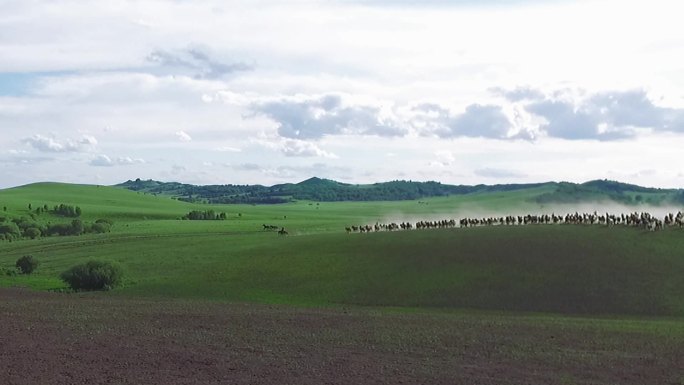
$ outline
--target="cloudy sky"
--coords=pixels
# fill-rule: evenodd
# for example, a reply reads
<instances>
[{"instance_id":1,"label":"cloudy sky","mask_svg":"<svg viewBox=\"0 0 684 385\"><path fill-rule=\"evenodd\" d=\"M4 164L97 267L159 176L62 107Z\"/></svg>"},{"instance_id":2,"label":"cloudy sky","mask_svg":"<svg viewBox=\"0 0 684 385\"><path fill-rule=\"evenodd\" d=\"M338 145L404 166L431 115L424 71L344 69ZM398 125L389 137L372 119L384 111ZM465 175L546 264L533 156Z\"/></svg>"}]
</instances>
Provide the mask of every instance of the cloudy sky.
<instances>
[{"instance_id":1,"label":"cloudy sky","mask_svg":"<svg viewBox=\"0 0 684 385\"><path fill-rule=\"evenodd\" d=\"M453 184L579 181L602 178L662 187L684 187L684 33L678 1L645 1L361 0L316 1L122 0L0 0L0 188L41 181L113 184L136 178L204 184L268 184L299 181L314 176L355 183L395 180L434 180Z\"/></svg>"}]
</instances>

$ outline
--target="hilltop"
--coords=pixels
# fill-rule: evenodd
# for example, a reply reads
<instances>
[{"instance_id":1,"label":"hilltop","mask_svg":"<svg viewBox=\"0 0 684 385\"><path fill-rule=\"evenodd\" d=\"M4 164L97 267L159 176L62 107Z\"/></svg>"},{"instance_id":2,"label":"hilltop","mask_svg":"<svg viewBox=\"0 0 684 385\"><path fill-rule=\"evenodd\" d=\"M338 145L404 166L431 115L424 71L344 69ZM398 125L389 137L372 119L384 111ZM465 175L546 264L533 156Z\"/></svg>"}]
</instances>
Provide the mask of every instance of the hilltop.
<instances>
[{"instance_id":1,"label":"hilltop","mask_svg":"<svg viewBox=\"0 0 684 385\"><path fill-rule=\"evenodd\" d=\"M289 183L270 186L256 185L208 185L204 186L151 180L129 180L116 186L135 191L172 196L182 201L221 204L237 203L260 204L272 204L303 200L327 202L342 201L396 201L469 194L505 192L536 189L529 199L530 203L574 203L602 201L610 201L629 205L648 204L653 205L676 204L684 204L684 190L653 188L607 180L595 180L583 183L551 182L526 184L464 185L451 185L433 181L421 182L400 180L367 184L349 184L327 179L313 177L298 183Z\"/></svg>"}]
</instances>

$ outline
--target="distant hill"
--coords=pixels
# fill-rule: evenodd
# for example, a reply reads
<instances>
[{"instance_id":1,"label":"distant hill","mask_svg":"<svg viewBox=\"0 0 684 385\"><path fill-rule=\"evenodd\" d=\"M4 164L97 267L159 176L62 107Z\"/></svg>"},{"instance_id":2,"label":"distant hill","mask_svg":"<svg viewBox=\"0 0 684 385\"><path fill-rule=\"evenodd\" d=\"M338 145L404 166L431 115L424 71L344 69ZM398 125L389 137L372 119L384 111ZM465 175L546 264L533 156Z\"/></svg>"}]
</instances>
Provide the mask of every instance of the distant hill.
<instances>
[{"instance_id":1,"label":"distant hill","mask_svg":"<svg viewBox=\"0 0 684 385\"><path fill-rule=\"evenodd\" d=\"M669 204L684 204L684 190L651 188L607 180L595 180L579 184L566 182L554 182L527 184L469 185L451 185L434 182L394 181L369 184L347 184L328 179L314 177L298 183L279 184L274 186L250 185L207 185L203 186L150 180L130 180L116 186L135 191L172 196L183 201L221 204L230 203L269 204L285 203L297 200L326 201L384 201L413 200L432 197L471 194L504 192L536 189L529 200L542 204L611 201L629 205L648 204L658 205Z\"/></svg>"},{"instance_id":2,"label":"distant hill","mask_svg":"<svg viewBox=\"0 0 684 385\"><path fill-rule=\"evenodd\" d=\"M648 204L653 205L676 204L684 204L684 190L676 189L664 189L644 187L636 185L606 180L596 180L578 184L564 182L557 184L557 188L553 191L536 196L535 201L539 203L577 203L591 201L613 201L619 203L630 205Z\"/></svg>"}]
</instances>

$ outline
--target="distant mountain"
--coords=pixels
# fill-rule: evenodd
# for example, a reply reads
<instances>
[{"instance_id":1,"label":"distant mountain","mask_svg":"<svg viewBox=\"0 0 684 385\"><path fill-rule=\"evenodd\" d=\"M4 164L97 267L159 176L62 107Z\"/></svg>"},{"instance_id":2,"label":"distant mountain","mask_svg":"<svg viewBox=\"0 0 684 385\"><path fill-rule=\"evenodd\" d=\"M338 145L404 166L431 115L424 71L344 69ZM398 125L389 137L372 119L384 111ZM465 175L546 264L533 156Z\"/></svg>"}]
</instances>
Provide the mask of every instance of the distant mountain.
<instances>
[{"instance_id":1,"label":"distant mountain","mask_svg":"<svg viewBox=\"0 0 684 385\"><path fill-rule=\"evenodd\" d=\"M315 177L313 177L308 179L297 184L299 186L311 187L322 186L328 186L345 185L345 184L331 180Z\"/></svg>"},{"instance_id":2,"label":"distant mountain","mask_svg":"<svg viewBox=\"0 0 684 385\"><path fill-rule=\"evenodd\" d=\"M493 193L535 189L529 200L542 204L549 203L573 203L595 201L611 201L627 204L684 204L684 190L651 188L607 180L595 180L580 184L565 182L556 182L525 184L473 185L451 185L434 182L394 181L370 184L347 184L328 179L314 177L298 183L288 183L271 186L253 185L208 185L204 186L149 180L130 180L116 186L131 190L155 194L169 195L181 200L194 202L268 204L284 203L296 200L327 201L378 201L411 200L433 197L481 193Z\"/></svg>"}]
</instances>

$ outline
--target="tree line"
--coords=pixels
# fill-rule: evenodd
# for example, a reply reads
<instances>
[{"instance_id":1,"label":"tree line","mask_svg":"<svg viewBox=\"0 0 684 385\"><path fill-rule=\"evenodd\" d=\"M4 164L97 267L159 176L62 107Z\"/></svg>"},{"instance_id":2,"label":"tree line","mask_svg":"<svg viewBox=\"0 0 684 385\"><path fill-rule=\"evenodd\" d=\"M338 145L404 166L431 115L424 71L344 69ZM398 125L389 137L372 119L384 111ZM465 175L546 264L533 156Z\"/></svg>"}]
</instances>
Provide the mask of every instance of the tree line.
<instances>
[{"instance_id":1,"label":"tree line","mask_svg":"<svg viewBox=\"0 0 684 385\"><path fill-rule=\"evenodd\" d=\"M24 238L29 239L34 239L47 236L72 236L93 233L105 233L111 231L112 221L105 219L99 219L94 222L85 222L79 219L74 219L70 222L66 223L49 223L45 224L34 221L28 218L23 217L11 219L0 218L0 241L5 240L11 241Z\"/></svg>"},{"instance_id":2,"label":"tree line","mask_svg":"<svg viewBox=\"0 0 684 385\"><path fill-rule=\"evenodd\" d=\"M93 222L85 222L78 218L82 213L81 207L63 204L56 205L51 209L46 205L40 206L34 209L31 204L28 204L29 216L14 217L4 216L0 216L0 241L11 241L21 239L34 239L49 236L71 236L92 233L105 233L110 231L113 224L112 220L104 219L99 219ZM43 213L50 213L54 215L70 218L75 218L68 222L63 222L55 223L49 222L45 223L37 220L38 216ZM7 211L4 206L3 211Z\"/></svg>"},{"instance_id":3,"label":"tree line","mask_svg":"<svg viewBox=\"0 0 684 385\"><path fill-rule=\"evenodd\" d=\"M450 185L432 181L422 182L401 180L363 185L349 184L315 177L296 184L288 183L271 186L253 185L218 185L198 186L173 182L169 183L147 180L128 181L118 186L142 193L165 194L186 202L222 204L272 204L285 203L297 200L326 201L386 201L413 200L432 197L478 193L505 192L546 186L550 188L530 199L537 203L573 203L591 200L610 200L631 205L652 204L684 203L684 190L652 188L606 180L597 180L584 183L555 182L523 184L475 185Z\"/></svg>"},{"instance_id":4,"label":"tree line","mask_svg":"<svg viewBox=\"0 0 684 385\"><path fill-rule=\"evenodd\" d=\"M227 216L225 212L217 213L213 210L200 211L198 210L193 210L187 214L182 217L183 220L226 220Z\"/></svg>"}]
</instances>

